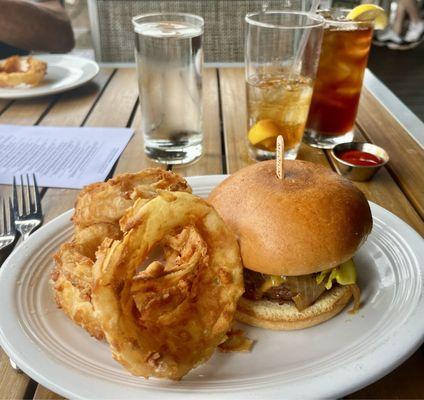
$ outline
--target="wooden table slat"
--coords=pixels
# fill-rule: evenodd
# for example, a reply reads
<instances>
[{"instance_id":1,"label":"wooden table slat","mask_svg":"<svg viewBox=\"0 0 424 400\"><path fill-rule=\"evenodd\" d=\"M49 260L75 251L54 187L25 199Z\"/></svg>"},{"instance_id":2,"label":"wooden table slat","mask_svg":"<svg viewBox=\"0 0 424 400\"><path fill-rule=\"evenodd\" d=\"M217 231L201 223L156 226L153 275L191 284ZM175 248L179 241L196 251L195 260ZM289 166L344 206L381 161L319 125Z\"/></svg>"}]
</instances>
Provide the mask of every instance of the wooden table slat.
<instances>
[{"instance_id":1,"label":"wooden table slat","mask_svg":"<svg viewBox=\"0 0 424 400\"><path fill-rule=\"evenodd\" d=\"M112 78L95 107L89 116L85 124L86 126L109 127L123 127L127 126L137 101L138 95L138 88L136 74L136 70L128 68L129 69L119 69Z\"/></svg>"},{"instance_id":2,"label":"wooden table slat","mask_svg":"<svg viewBox=\"0 0 424 400\"><path fill-rule=\"evenodd\" d=\"M0 399L23 399L25 395L30 379L27 375L23 374L19 374L14 371L11 367L9 363L9 359L2 349L0 349Z\"/></svg>"},{"instance_id":3,"label":"wooden table slat","mask_svg":"<svg viewBox=\"0 0 424 400\"><path fill-rule=\"evenodd\" d=\"M33 398L35 400L60 400L65 399L65 398L51 391L43 386L39 384L38 384L35 392Z\"/></svg>"},{"instance_id":4,"label":"wooden table slat","mask_svg":"<svg viewBox=\"0 0 424 400\"><path fill-rule=\"evenodd\" d=\"M103 89L110 79L114 71L112 68L102 68L97 76L88 84L73 90L68 93L64 93L43 118L39 125L46 126L80 126L91 110L100 96Z\"/></svg>"},{"instance_id":5,"label":"wooden table slat","mask_svg":"<svg viewBox=\"0 0 424 400\"><path fill-rule=\"evenodd\" d=\"M410 225L418 232L422 235L424 235L424 224L421 218L392 177L386 168L381 168L373 178L371 182L355 182L355 185L364 192L368 200L375 202L396 215L405 221ZM365 139L360 130L355 130L355 140L364 141ZM333 166L333 163L329 151L327 151L328 157Z\"/></svg>"},{"instance_id":6,"label":"wooden table slat","mask_svg":"<svg viewBox=\"0 0 424 400\"><path fill-rule=\"evenodd\" d=\"M424 176L423 172L424 160L424 151L409 134L391 115L371 93L366 89L364 89L361 98L361 105L359 109L357 120L358 124L368 140L384 148L389 154L390 160L387 166L395 178L397 183L413 205L422 218L424 218Z\"/></svg>"},{"instance_id":7,"label":"wooden table slat","mask_svg":"<svg viewBox=\"0 0 424 400\"><path fill-rule=\"evenodd\" d=\"M36 124L43 114L48 108L57 98L56 96L49 96L38 99L16 101L11 104L0 116L0 124L30 125Z\"/></svg>"},{"instance_id":8,"label":"wooden table slat","mask_svg":"<svg viewBox=\"0 0 424 400\"><path fill-rule=\"evenodd\" d=\"M144 154L144 145L143 136L141 130L141 111L138 105L130 128L134 129L134 134L117 163L114 173L114 175L130 172L137 172L144 168L153 167L158 167L165 168L166 166L155 163Z\"/></svg>"},{"instance_id":9,"label":"wooden table slat","mask_svg":"<svg viewBox=\"0 0 424 400\"><path fill-rule=\"evenodd\" d=\"M204 153L201 159L194 164L182 167L176 166L172 169L185 176L191 176L207 174L221 174L223 171L221 144L221 129L219 103L218 80L217 70L214 68L208 68L204 70L203 79L203 149Z\"/></svg>"},{"instance_id":10,"label":"wooden table slat","mask_svg":"<svg viewBox=\"0 0 424 400\"><path fill-rule=\"evenodd\" d=\"M239 68L225 68L219 70L221 106L223 127L225 139L225 147L227 172L231 173L253 162L249 157L246 145L247 124L246 115L246 94L244 80L244 72Z\"/></svg>"},{"instance_id":11,"label":"wooden table slat","mask_svg":"<svg viewBox=\"0 0 424 400\"><path fill-rule=\"evenodd\" d=\"M8 100L0 99L0 114L9 106L12 101L13 100Z\"/></svg>"}]
</instances>

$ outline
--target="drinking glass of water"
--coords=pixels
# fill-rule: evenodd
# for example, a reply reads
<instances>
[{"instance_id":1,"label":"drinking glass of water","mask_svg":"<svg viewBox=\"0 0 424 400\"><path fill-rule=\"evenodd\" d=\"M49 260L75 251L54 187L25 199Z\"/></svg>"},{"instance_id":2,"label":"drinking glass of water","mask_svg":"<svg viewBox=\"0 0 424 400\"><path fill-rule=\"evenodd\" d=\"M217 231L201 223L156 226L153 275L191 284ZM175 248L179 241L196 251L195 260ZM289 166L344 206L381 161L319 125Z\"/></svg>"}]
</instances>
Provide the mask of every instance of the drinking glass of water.
<instances>
[{"instance_id":1,"label":"drinking glass of water","mask_svg":"<svg viewBox=\"0 0 424 400\"><path fill-rule=\"evenodd\" d=\"M147 156L157 162L171 164L186 164L196 160L202 155L202 71L203 63L202 40L204 21L200 16L180 13L141 14L132 19L135 33L135 54L137 67L140 101L142 116L142 131L144 138L144 146Z\"/></svg>"}]
</instances>

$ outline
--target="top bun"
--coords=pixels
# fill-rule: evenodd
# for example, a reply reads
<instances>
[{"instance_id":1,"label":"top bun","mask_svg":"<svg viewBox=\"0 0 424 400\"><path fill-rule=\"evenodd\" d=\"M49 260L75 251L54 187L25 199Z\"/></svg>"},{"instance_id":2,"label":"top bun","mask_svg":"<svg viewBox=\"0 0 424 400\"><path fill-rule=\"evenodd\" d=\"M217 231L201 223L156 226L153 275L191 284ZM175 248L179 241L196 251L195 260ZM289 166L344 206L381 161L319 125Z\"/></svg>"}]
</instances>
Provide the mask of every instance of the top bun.
<instances>
[{"instance_id":1,"label":"top bun","mask_svg":"<svg viewBox=\"0 0 424 400\"><path fill-rule=\"evenodd\" d=\"M291 276L310 274L334 267L351 258L372 229L372 218L368 203L364 195L351 182L328 169L317 164L303 161L284 161L285 177L282 181L275 175L275 160L270 160L248 166L231 175L213 190L209 197L209 201L215 208L238 237L244 266L260 273Z\"/></svg>"}]
</instances>

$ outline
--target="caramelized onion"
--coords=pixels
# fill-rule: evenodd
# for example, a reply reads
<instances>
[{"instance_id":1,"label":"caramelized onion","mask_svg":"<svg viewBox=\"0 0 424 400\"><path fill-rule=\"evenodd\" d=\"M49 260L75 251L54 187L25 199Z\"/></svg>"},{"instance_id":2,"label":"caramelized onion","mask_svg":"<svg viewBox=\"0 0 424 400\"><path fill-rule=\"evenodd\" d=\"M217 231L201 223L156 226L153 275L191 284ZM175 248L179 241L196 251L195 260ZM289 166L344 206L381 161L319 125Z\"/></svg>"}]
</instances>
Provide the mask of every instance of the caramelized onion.
<instances>
[{"instance_id":1,"label":"caramelized onion","mask_svg":"<svg viewBox=\"0 0 424 400\"><path fill-rule=\"evenodd\" d=\"M360 290L357 284L353 284L349 285L350 288L353 296L354 304L352 309L350 310L349 311L350 314L355 314L359 309L361 305L360 302L360 294L361 296Z\"/></svg>"},{"instance_id":2,"label":"caramelized onion","mask_svg":"<svg viewBox=\"0 0 424 400\"><path fill-rule=\"evenodd\" d=\"M285 284L290 290L292 292L297 294L291 298L295 304L296 308L301 311L308 307L317 300L320 295L326 290L324 282L317 284L315 276L311 275L303 275L305 276L288 277Z\"/></svg>"}]
</instances>

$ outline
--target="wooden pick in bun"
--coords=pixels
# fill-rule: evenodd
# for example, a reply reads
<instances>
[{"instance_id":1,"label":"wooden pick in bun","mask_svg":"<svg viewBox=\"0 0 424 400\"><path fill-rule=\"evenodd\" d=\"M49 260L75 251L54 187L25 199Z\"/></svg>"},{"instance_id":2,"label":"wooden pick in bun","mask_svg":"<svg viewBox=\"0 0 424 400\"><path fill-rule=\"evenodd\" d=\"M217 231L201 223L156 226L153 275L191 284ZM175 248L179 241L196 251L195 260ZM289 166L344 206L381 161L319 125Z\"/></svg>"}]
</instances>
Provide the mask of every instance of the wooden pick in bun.
<instances>
[{"instance_id":1,"label":"wooden pick in bun","mask_svg":"<svg viewBox=\"0 0 424 400\"><path fill-rule=\"evenodd\" d=\"M372 228L372 219L370 209L365 197L351 182L322 166L304 161L284 161L284 179L278 179L275 173L275 160L252 164L233 174L212 191L208 199L238 237L245 271L245 294L239 303L237 319L248 324L271 329L299 329L315 325L332 317L341 311L354 293L358 305L359 290L356 284L356 272L351 258L366 239Z\"/></svg>"}]
</instances>

